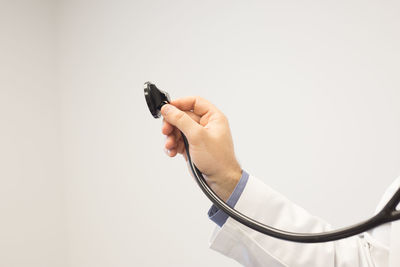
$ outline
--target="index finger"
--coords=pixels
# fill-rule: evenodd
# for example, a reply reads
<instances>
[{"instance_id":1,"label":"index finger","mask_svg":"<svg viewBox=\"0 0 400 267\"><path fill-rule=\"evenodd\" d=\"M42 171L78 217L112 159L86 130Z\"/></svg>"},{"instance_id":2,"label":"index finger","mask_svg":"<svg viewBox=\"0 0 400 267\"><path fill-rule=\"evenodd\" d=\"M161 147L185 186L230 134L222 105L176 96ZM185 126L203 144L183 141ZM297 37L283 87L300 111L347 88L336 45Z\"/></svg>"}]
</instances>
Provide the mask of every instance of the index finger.
<instances>
[{"instance_id":1,"label":"index finger","mask_svg":"<svg viewBox=\"0 0 400 267\"><path fill-rule=\"evenodd\" d=\"M197 96L188 96L190 97L185 97L176 99L172 101L171 100L171 104L184 111L189 111L193 110L193 112L197 115L202 116L206 114L207 112L216 110L216 108L212 103L205 99L201 97Z\"/></svg>"}]
</instances>

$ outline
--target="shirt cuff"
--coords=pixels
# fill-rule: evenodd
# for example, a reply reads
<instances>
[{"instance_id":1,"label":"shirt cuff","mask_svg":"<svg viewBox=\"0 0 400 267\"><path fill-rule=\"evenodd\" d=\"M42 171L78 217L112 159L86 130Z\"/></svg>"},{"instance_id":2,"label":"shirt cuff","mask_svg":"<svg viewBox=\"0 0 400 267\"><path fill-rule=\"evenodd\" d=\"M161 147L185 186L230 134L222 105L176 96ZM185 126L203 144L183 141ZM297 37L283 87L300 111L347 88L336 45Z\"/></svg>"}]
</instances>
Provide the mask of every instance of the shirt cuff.
<instances>
[{"instance_id":1,"label":"shirt cuff","mask_svg":"<svg viewBox=\"0 0 400 267\"><path fill-rule=\"evenodd\" d=\"M239 181L234 190L228 199L226 203L226 204L232 208L234 208L234 207L238 201L247 183L249 176L249 175L246 171L242 170L242 175ZM229 216L228 214L221 210L216 206L213 204L209 210L208 213L208 217L219 226L222 227L227 220Z\"/></svg>"}]
</instances>

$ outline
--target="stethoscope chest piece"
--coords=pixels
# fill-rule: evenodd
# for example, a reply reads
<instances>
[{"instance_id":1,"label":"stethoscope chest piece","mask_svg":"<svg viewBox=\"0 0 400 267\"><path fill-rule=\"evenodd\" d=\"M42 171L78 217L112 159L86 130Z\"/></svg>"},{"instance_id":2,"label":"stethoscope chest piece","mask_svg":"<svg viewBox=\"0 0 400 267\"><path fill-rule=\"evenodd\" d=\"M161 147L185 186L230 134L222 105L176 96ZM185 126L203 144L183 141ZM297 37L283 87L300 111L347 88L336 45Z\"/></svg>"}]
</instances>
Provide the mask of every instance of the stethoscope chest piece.
<instances>
[{"instance_id":1,"label":"stethoscope chest piece","mask_svg":"<svg viewBox=\"0 0 400 267\"><path fill-rule=\"evenodd\" d=\"M159 118L161 115L161 109L164 104L169 103L170 103L170 98L168 93L157 88L155 84L152 84L151 82L148 82L144 83L144 93L147 104L150 111L154 118Z\"/></svg>"}]
</instances>

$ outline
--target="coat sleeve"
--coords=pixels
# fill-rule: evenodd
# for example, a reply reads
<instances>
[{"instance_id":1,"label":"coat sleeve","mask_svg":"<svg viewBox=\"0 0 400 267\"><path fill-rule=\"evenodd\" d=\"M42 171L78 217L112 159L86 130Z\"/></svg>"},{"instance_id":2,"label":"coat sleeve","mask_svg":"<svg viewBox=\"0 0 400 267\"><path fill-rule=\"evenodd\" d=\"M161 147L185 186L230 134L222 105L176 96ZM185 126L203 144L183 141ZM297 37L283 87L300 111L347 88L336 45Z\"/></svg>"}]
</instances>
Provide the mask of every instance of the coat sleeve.
<instances>
[{"instance_id":1,"label":"coat sleeve","mask_svg":"<svg viewBox=\"0 0 400 267\"><path fill-rule=\"evenodd\" d=\"M280 240L257 232L229 218L221 228L217 226L209 244L211 248L235 260L245 266L274 266L278 267L291 266L355 267L380 266L386 265L374 265L371 255L371 244L365 236L361 235L327 243L305 244ZM289 231L307 233L333 230L330 225L318 218L309 214L302 208L293 203L255 177L250 175L249 179L245 188L235 207L240 212L258 221L276 228ZM385 249L377 251L383 253L382 258L386 258Z\"/></svg>"}]
</instances>

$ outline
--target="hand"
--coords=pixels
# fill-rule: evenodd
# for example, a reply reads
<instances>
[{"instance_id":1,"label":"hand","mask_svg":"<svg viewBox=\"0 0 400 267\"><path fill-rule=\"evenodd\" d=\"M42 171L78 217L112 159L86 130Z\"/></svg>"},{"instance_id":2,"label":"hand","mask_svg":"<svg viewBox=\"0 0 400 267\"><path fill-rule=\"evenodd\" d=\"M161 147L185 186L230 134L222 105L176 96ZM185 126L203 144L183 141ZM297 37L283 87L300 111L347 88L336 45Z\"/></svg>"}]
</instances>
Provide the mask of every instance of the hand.
<instances>
[{"instance_id":1,"label":"hand","mask_svg":"<svg viewBox=\"0 0 400 267\"><path fill-rule=\"evenodd\" d=\"M162 133L167 136L165 146L167 154L171 157L182 154L187 162L186 152L180 130L182 131L188 139L191 158L194 163L202 173L207 183L216 194L226 202L233 191L241 176L242 170L234 154L234 147L228 121L225 115L212 104L208 101L200 97L187 97L174 100L169 104L164 105L161 110L163 117ZM192 175L190 168L189 171Z\"/></svg>"}]
</instances>

